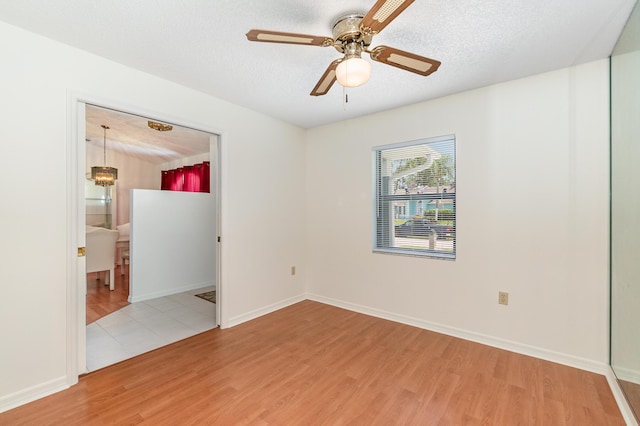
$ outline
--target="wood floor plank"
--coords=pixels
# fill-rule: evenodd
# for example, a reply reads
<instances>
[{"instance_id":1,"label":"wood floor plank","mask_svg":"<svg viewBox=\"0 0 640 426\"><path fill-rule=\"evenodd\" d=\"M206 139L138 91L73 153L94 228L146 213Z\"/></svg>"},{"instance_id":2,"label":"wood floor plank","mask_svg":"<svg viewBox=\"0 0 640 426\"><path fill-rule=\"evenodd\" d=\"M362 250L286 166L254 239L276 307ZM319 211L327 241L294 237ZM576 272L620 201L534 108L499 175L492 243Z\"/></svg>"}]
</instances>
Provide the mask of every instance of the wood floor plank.
<instances>
[{"instance_id":1,"label":"wood floor plank","mask_svg":"<svg viewBox=\"0 0 640 426\"><path fill-rule=\"evenodd\" d=\"M129 305L128 299L129 291L129 283L128 264L125 268L125 274L121 275L120 270L120 266L117 266L115 271L114 290L110 290L108 285L104 285L104 273L87 273L86 315L86 325L90 324L107 315Z\"/></svg>"},{"instance_id":2,"label":"wood floor plank","mask_svg":"<svg viewBox=\"0 0 640 426\"><path fill-rule=\"evenodd\" d=\"M310 301L305 301L227 330L215 329L84 376L71 388L0 415L1 425L84 425L128 424L171 425L234 424L275 425L289 424L372 425L411 424L422 425L625 425L604 377L576 369Z\"/></svg>"}]
</instances>

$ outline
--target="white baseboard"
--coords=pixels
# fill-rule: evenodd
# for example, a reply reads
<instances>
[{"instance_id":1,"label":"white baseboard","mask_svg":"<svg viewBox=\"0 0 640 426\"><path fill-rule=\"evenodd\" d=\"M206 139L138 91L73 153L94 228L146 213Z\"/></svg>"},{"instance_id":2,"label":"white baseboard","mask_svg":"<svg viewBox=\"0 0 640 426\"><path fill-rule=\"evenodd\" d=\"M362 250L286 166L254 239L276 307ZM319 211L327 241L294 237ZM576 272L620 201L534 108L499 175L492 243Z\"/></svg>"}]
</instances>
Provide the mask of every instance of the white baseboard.
<instances>
[{"instance_id":1,"label":"white baseboard","mask_svg":"<svg viewBox=\"0 0 640 426\"><path fill-rule=\"evenodd\" d=\"M255 310L229 319L226 323L221 325L221 328L227 328L235 326L273 312L299 302L306 300L307 298L305 294L301 294L275 303Z\"/></svg>"},{"instance_id":2,"label":"white baseboard","mask_svg":"<svg viewBox=\"0 0 640 426\"><path fill-rule=\"evenodd\" d=\"M147 293L137 294L130 294L127 300L131 303L139 302L157 298L171 295L189 291L207 287L215 287L215 282L211 281L206 282L191 284L185 286Z\"/></svg>"},{"instance_id":3,"label":"white baseboard","mask_svg":"<svg viewBox=\"0 0 640 426\"><path fill-rule=\"evenodd\" d=\"M40 384L0 398L0 413L10 410L17 407L66 389L70 387L66 377L61 377L56 379Z\"/></svg>"},{"instance_id":4,"label":"white baseboard","mask_svg":"<svg viewBox=\"0 0 640 426\"><path fill-rule=\"evenodd\" d=\"M618 379L622 380L636 384L640 384L640 371L630 369L618 366L613 366L613 368L615 375Z\"/></svg>"},{"instance_id":5,"label":"white baseboard","mask_svg":"<svg viewBox=\"0 0 640 426\"><path fill-rule=\"evenodd\" d=\"M525 344L470 331L390 312L330 298L314 294L307 294L308 299L353 311L396 322L409 325L490 346L530 356L600 374L606 374L609 367L607 364L583 358L565 354Z\"/></svg>"},{"instance_id":6,"label":"white baseboard","mask_svg":"<svg viewBox=\"0 0 640 426\"><path fill-rule=\"evenodd\" d=\"M609 367L605 375L612 392L620 410L625 421L628 426L638 426L638 423L619 384L615 374L613 370Z\"/></svg>"}]
</instances>

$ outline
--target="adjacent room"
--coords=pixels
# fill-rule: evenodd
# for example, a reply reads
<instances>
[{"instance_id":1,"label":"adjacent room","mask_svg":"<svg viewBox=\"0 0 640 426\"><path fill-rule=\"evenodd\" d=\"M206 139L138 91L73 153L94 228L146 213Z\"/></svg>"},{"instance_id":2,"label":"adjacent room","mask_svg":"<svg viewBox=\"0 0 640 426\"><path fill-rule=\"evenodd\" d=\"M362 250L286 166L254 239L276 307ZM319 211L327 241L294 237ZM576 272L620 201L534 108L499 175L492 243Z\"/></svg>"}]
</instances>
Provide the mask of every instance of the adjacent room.
<instances>
[{"instance_id":1,"label":"adjacent room","mask_svg":"<svg viewBox=\"0 0 640 426\"><path fill-rule=\"evenodd\" d=\"M217 325L215 305L216 253L216 194L211 189L211 158L216 159L217 136L189 128L157 122L143 117L90 105L85 105L86 137L84 204L78 205L85 208L87 293L86 308L86 371L93 371L213 328Z\"/></svg>"},{"instance_id":2,"label":"adjacent room","mask_svg":"<svg viewBox=\"0 0 640 426\"><path fill-rule=\"evenodd\" d=\"M636 0L488 1L383 0L174 3L141 1L24 0L0 2L0 101L3 168L0 323L0 424L9 424L471 424L638 424L640 371L637 246L639 240L636 168L640 93L639 14ZM179 342L150 345L189 313L199 313L191 293L215 288L215 305L205 299L217 327L188 337L175 332ZM112 338L150 351L111 365L89 361L88 317ZM155 155L189 147L154 146L157 152L147 159L152 139L159 143L171 132L152 128L149 122L202 132L208 149L155 160ZM114 256L103 266L88 268L88 226L110 236ZM117 122L92 115L109 110L144 118L143 129L155 137L129 141ZM185 168L209 162L210 192L175 191L185 180ZM90 286L114 300L114 313L89 302ZM92 166L105 172L97 186ZM119 328L124 321L136 324L132 331Z\"/></svg>"}]
</instances>

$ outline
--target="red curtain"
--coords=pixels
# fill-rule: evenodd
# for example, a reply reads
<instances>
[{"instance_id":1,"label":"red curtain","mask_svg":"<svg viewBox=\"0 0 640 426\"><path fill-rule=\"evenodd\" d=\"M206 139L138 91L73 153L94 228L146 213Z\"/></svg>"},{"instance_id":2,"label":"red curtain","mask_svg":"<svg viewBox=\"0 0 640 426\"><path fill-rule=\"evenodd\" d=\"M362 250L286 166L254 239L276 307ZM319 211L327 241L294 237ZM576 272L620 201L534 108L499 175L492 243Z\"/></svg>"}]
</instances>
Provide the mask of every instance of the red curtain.
<instances>
[{"instance_id":1,"label":"red curtain","mask_svg":"<svg viewBox=\"0 0 640 426\"><path fill-rule=\"evenodd\" d=\"M171 190L171 188L175 171L174 170L170 170L164 171L165 170L161 171L161 190Z\"/></svg>"},{"instance_id":2,"label":"red curtain","mask_svg":"<svg viewBox=\"0 0 640 426\"><path fill-rule=\"evenodd\" d=\"M175 191L183 191L184 185L184 168L179 168L175 169L175 175L174 179L172 183L172 190Z\"/></svg>"},{"instance_id":3,"label":"red curtain","mask_svg":"<svg viewBox=\"0 0 640 426\"><path fill-rule=\"evenodd\" d=\"M197 167L201 168L203 166L200 164L198 165L184 166L184 180L183 191L190 192L199 192L194 189L200 187L200 176L198 172Z\"/></svg>"},{"instance_id":4,"label":"red curtain","mask_svg":"<svg viewBox=\"0 0 640 426\"><path fill-rule=\"evenodd\" d=\"M210 193L210 161L206 161L202 163L202 174L200 192Z\"/></svg>"},{"instance_id":5,"label":"red curtain","mask_svg":"<svg viewBox=\"0 0 640 426\"><path fill-rule=\"evenodd\" d=\"M210 192L210 161L205 162L184 167L165 171L161 171L161 190L167 190L193 192Z\"/></svg>"}]
</instances>

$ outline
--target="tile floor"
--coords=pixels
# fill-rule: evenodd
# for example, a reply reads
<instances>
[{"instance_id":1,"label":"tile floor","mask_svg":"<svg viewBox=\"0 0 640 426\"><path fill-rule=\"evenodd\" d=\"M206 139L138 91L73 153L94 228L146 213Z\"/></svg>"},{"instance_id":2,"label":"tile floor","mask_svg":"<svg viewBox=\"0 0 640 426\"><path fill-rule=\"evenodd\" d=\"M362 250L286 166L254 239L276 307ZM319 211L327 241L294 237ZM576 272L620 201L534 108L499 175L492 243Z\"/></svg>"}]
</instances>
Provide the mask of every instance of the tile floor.
<instances>
[{"instance_id":1,"label":"tile floor","mask_svg":"<svg viewBox=\"0 0 640 426\"><path fill-rule=\"evenodd\" d=\"M215 287L207 287L173 295L131 304L86 326L87 340L87 371L93 371L208 330L216 327L216 304L194 296L215 289Z\"/></svg>"}]
</instances>

